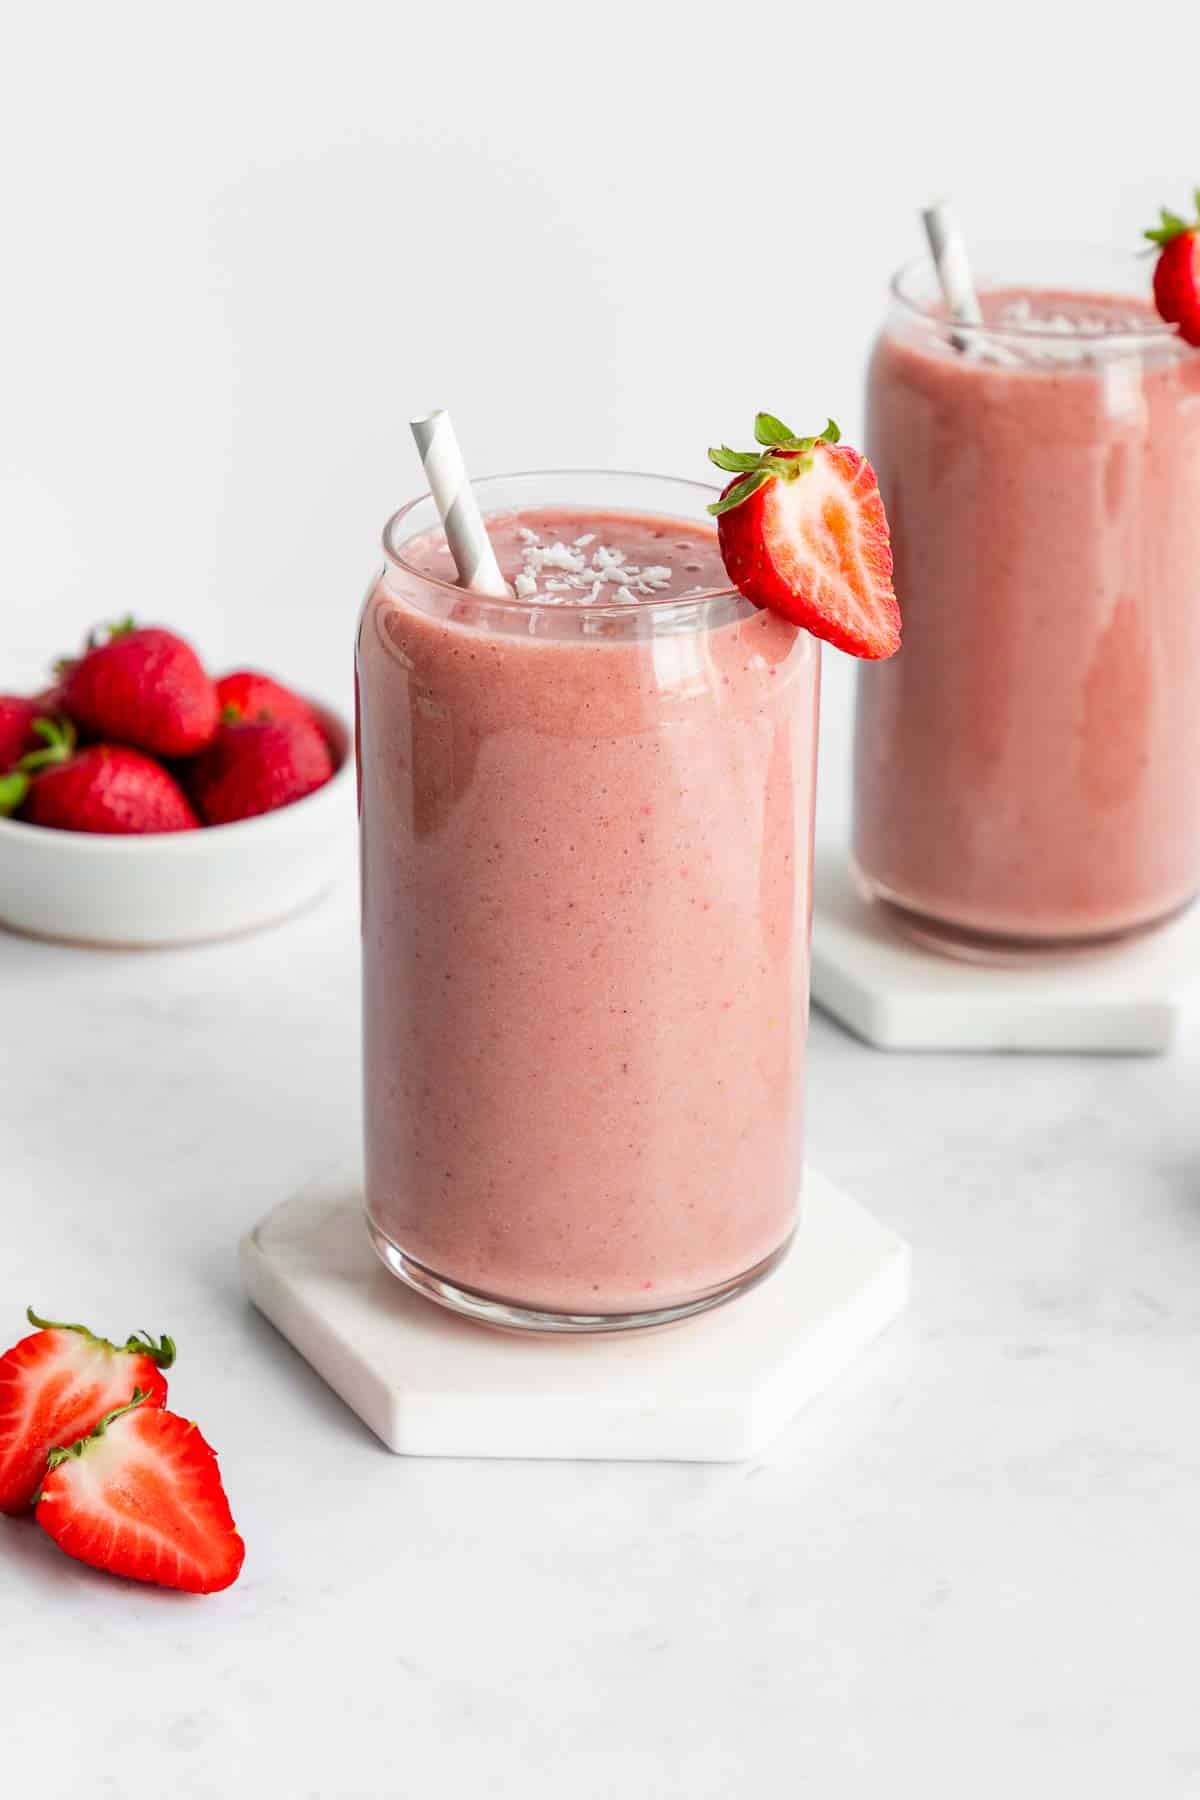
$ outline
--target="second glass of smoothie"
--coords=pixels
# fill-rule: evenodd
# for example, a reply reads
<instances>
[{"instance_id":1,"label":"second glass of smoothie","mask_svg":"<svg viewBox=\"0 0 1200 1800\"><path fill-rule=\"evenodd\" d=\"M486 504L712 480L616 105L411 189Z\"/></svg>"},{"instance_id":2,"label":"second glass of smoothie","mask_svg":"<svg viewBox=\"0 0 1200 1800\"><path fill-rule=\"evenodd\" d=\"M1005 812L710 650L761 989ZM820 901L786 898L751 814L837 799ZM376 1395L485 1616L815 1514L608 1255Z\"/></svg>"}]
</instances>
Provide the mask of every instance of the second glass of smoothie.
<instances>
[{"instance_id":1,"label":"second glass of smoothie","mask_svg":"<svg viewBox=\"0 0 1200 1800\"><path fill-rule=\"evenodd\" d=\"M482 1322L541 1331L612 1330L673 1321L741 1293L783 1255L796 1223L801 1174L819 649L811 637L730 590L706 508L713 489L644 476L546 474L482 481L475 488L514 598L494 601L461 590L429 498L400 511L385 532L386 566L365 603L358 640L365 1030L367 1212L374 1246L394 1273L429 1297Z\"/></svg>"},{"instance_id":2,"label":"second glass of smoothie","mask_svg":"<svg viewBox=\"0 0 1200 1800\"><path fill-rule=\"evenodd\" d=\"M897 276L889 319L873 353L868 384L868 444L892 525L896 583L905 611L905 645L894 660L859 668L853 854L862 885L905 931L952 955L1009 958L1120 938L1173 915L1200 891L1200 357L1157 318L1149 301L1149 264L1134 256L1009 250L981 256L976 273L985 321L980 328L949 327L927 261Z\"/></svg>"}]
</instances>

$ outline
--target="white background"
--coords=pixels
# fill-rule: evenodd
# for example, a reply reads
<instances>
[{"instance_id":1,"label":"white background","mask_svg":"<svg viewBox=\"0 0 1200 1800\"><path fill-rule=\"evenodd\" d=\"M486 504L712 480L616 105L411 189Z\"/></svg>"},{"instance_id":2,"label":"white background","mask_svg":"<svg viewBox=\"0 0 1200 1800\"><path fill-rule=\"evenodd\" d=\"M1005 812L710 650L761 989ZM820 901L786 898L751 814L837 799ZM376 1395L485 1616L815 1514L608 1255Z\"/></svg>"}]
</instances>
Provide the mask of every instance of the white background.
<instances>
[{"instance_id":1,"label":"white background","mask_svg":"<svg viewBox=\"0 0 1200 1800\"><path fill-rule=\"evenodd\" d=\"M544 1796L791 1794L1185 1794L1200 1780L1194 1665L1200 1475L1195 1450L1198 1243L1194 1058L1149 1063L877 1057L815 1021L810 1139L821 1166L914 1240L919 1281L911 1322L749 1470L393 1463L242 1304L235 1237L287 1188L352 1162L357 1130L354 908L350 882L327 907L268 939L162 959L93 957L0 939L0 1336L29 1299L118 1328L174 1329L188 1351L177 1392L218 1444L252 1555L243 1584L223 1600L191 1605L81 1575L20 1526L0 1530L0 1787L36 1777L38 1793L365 1799L410 1792ZM417 487L406 416L448 404L476 470L593 463L701 475L708 442L745 442L754 408L859 434L861 370L892 267L918 248L914 208L951 189L973 235L1135 243L1161 201L1181 208L1199 172L1196 9L1039 4L681 5L66 4L7 8L0 50L3 378L0 400L0 687L25 684L94 622L126 611L187 627L215 664L257 659L346 701L353 619L384 515ZM830 656L824 796L836 815L843 789L849 668Z\"/></svg>"},{"instance_id":2,"label":"white background","mask_svg":"<svg viewBox=\"0 0 1200 1800\"><path fill-rule=\"evenodd\" d=\"M417 488L406 417L437 404L451 407L474 470L600 465L704 476L709 442L746 443L754 409L765 406L805 429L834 414L852 439L861 431L861 368L893 268L919 250L917 204L950 190L975 240L1018 236L1135 245L1161 202L1184 207L1197 169L1194 8L1152 3L1106 25L1103 10L1062 0L845 6L775 3L446 4L59 4L10 10L0 70L0 143L6 171L1 302L7 365L0 402L0 575L18 649L66 648L86 625L120 607L190 625L217 661L257 649L286 665L299 614L312 614L332 683L348 691L350 622L384 516ZM830 670L829 701L840 711L849 684L844 666Z\"/></svg>"}]
</instances>

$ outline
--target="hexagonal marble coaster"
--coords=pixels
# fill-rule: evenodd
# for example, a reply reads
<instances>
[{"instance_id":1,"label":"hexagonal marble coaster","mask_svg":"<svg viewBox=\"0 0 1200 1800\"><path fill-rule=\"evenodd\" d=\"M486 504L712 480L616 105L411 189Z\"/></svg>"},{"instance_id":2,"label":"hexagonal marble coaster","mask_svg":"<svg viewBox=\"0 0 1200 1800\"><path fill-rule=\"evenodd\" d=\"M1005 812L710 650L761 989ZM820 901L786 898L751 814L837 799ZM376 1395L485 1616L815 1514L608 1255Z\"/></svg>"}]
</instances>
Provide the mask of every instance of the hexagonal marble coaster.
<instances>
[{"instance_id":1,"label":"hexagonal marble coaster","mask_svg":"<svg viewBox=\"0 0 1200 1800\"><path fill-rule=\"evenodd\" d=\"M724 1307L672 1328L626 1335L541 1339L492 1331L458 1318L407 1289L381 1266L367 1240L360 1195L351 1188L296 1196L274 1209L241 1244L243 1273L250 1298L391 1450L419 1456L735 1461L757 1454L812 1396L828 1385L905 1307L909 1292L909 1247L826 1179L808 1170L801 1227L788 1258L758 1288Z\"/></svg>"},{"instance_id":2,"label":"hexagonal marble coaster","mask_svg":"<svg viewBox=\"0 0 1200 1800\"><path fill-rule=\"evenodd\" d=\"M977 965L930 952L904 938L857 892L844 851L818 854L815 872L812 965L812 998L867 1042L883 1049L1156 1053L1170 1048L1200 975L1200 905L1155 931L1120 945L1014 967Z\"/></svg>"}]
</instances>

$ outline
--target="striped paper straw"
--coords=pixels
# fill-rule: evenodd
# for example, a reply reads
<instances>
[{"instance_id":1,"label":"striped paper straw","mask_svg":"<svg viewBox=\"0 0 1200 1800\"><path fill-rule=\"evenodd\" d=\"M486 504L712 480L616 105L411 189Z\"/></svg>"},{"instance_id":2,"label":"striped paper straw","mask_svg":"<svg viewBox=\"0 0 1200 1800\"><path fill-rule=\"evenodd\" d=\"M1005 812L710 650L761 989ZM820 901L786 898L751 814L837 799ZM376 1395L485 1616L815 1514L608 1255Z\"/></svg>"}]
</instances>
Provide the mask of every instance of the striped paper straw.
<instances>
[{"instance_id":1,"label":"striped paper straw","mask_svg":"<svg viewBox=\"0 0 1200 1800\"><path fill-rule=\"evenodd\" d=\"M950 319L964 325L980 325L984 321L969 264L963 234L951 207L945 201L922 209L922 220ZM973 343L968 333L951 333L951 340L958 350L967 350Z\"/></svg>"},{"instance_id":2,"label":"striped paper straw","mask_svg":"<svg viewBox=\"0 0 1200 1800\"><path fill-rule=\"evenodd\" d=\"M503 577L467 474L458 441L449 416L445 409L439 409L409 422L462 586L475 592L495 597L512 598L512 589Z\"/></svg>"}]
</instances>

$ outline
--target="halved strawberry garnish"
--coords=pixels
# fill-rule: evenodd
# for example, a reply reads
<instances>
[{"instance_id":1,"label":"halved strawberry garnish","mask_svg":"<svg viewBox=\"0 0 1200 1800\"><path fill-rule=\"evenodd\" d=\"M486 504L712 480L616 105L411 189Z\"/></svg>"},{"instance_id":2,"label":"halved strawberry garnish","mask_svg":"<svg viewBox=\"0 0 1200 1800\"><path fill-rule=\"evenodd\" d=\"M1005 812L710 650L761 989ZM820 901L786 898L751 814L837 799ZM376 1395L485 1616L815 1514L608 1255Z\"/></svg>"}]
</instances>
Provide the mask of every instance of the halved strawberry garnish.
<instances>
[{"instance_id":1,"label":"halved strawberry garnish","mask_svg":"<svg viewBox=\"0 0 1200 1800\"><path fill-rule=\"evenodd\" d=\"M42 1320L30 1309L27 1318L38 1329L0 1357L0 1513L14 1514L27 1510L46 1471L49 1450L89 1433L103 1414L129 1401L134 1391L142 1391L152 1408L164 1405L168 1391L162 1371L173 1365L175 1343L165 1335L158 1344L144 1334L131 1336L122 1346L96 1336L84 1326L59 1324Z\"/></svg>"},{"instance_id":2,"label":"halved strawberry garnish","mask_svg":"<svg viewBox=\"0 0 1200 1800\"><path fill-rule=\"evenodd\" d=\"M140 1391L127 1405L107 1413L82 1440L52 1450L36 1507L37 1521L68 1555L102 1570L161 1586L207 1594L230 1586L241 1571L245 1553L219 1475L216 1454L192 1422L154 1407Z\"/></svg>"},{"instance_id":3,"label":"halved strawberry garnish","mask_svg":"<svg viewBox=\"0 0 1200 1800\"><path fill-rule=\"evenodd\" d=\"M873 468L858 452L840 444L840 431L831 419L819 436L799 438L771 414L759 413L754 424L759 453L710 448L710 461L735 477L709 511L717 516L720 547L727 572L743 595L851 654L870 659L888 658L900 647L900 614L892 583L893 562L887 521Z\"/></svg>"},{"instance_id":4,"label":"halved strawberry garnish","mask_svg":"<svg viewBox=\"0 0 1200 1800\"><path fill-rule=\"evenodd\" d=\"M1190 222L1164 208L1160 209L1161 225L1145 232L1145 237L1160 247L1153 280L1156 307L1164 321L1177 325L1180 334L1189 345L1200 347L1200 188L1194 195L1198 218Z\"/></svg>"}]
</instances>

